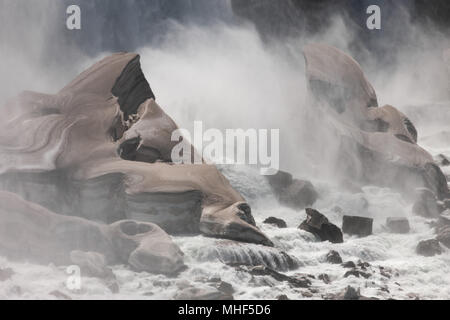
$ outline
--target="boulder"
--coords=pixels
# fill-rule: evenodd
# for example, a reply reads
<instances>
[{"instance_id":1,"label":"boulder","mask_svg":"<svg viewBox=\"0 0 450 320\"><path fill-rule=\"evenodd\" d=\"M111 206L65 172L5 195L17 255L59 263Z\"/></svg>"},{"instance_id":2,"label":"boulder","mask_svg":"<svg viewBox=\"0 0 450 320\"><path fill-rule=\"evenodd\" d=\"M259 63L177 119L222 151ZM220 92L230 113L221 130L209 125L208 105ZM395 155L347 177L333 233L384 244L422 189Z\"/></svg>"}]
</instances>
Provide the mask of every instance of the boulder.
<instances>
[{"instance_id":1,"label":"boulder","mask_svg":"<svg viewBox=\"0 0 450 320\"><path fill-rule=\"evenodd\" d=\"M344 263L341 265L345 268L352 268L350 269L356 268L356 264L352 261L348 261Z\"/></svg>"},{"instance_id":2,"label":"boulder","mask_svg":"<svg viewBox=\"0 0 450 320\"><path fill-rule=\"evenodd\" d=\"M373 219L371 218L355 216L344 216L343 219L342 231L347 234L362 237L368 236L372 234Z\"/></svg>"},{"instance_id":3,"label":"boulder","mask_svg":"<svg viewBox=\"0 0 450 320\"><path fill-rule=\"evenodd\" d=\"M326 257L326 261L333 264L341 264L343 261L341 257L337 251L332 250L332 251L329 252Z\"/></svg>"},{"instance_id":4,"label":"boulder","mask_svg":"<svg viewBox=\"0 0 450 320\"><path fill-rule=\"evenodd\" d=\"M299 228L308 232L312 233L316 236L322 241L329 241L333 243L343 243L343 236L341 230L336 226L328 221L328 220L324 215L317 211L308 207L305 211L306 211L307 217L305 221L303 221Z\"/></svg>"},{"instance_id":5,"label":"boulder","mask_svg":"<svg viewBox=\"0 0 450 320\"><path fill-rule=\"evenodd\" d=\"M443 226L439 228L438 227L436 240L437 240L441 243L448 248L450 248L450 226L446 225L448 226Z\"/></svg>"},{"instance_id":6,"label":"boulder","mask_svg":"<svg viewBox=\"0 0 450 320\"><path fill-rule=\"evenodd\" d=\"M272 245L271 241L256 227L250 208L241 194L237 192L215 166L207 163L195 151L192 145L182 138L173 140L172 136L179 128L156 102L156 98L141 68L140 55L132 53L116 53L105 58L91 66L54 95L27 91L8 101L4 108L13 111L9 116L0 118L0 189L16 193L28 201L37 203L53 212L103 222L108 224L127 219L154 223L170 234L199 234L261 244ZM191 155L180 159L180 153ZM198 164L192 165L194 159Z\"/></svg>"},{"instance_id":7,"label":"boulder","mask_svg":"<svg viewBox=\"0 0 450 320\"><path fill-rule=\"evenodd\" d=\"M435 255L439 255L443 252L439 244L439 241L435 239L431 239L429 240L420 241L416 248L417 255L418 254L426 257L430 257Z\"/></svg>"},{"instance_id":8,"label":"boulder","mask_svg":"<svg viewBox=\"0 0 450 320\"><path fill-rule=\"evenodd\" d=\"M145 271L153 273L174 274L185 268L183 261L183 254L179 248L163 230L154 224L129 220L119 221L110 225L102 224L81 218L56 214L38 205L26 201L14 194L7 192L0 192L0 246L0 254L12 259L22 261L31 261L44 264L53 263L60 265L68 265L77 262L81 264L83 268L93 274L104 275L109 273L104 267L106 265L126 263L138 271Z\"/></svg>"},{"instance_id":9,"label":"boulder","mask_svg":"<svg viewBox=\"0 0 450 320\"><path fill-rule=\"evenodd\" d=\"M417 199L413 206L413 213L420 216L427 218L436 218L439 216L440 212L436 197L434 193L430 189L424 188L417 188L416 193Z\"/></svg>"},{"instance_id":10,"label":"boulder","mask_svg":"<svg viewBox=\"0 0 450 320\"><path fill-rule=\"evenodd\" d=\"M282 205L296 209L303 209L314 204L318 197L318 194L311 182L304 180L294 179L291 174L283 171L278 171L278 173L274 175L266 177L274 193Z\"/></svg>"},{"instance_id":11,"label":"boulder","mask_svg":"<svg viewBox=\"0 0 450 320\"><path fill-rule=\"evenodd\" d=\"M210 279L208 282L212 284L216 289L222 292L231 296L232 296L235 291L233 287L230 283L223 281L219 278L217 279Z\"/></svg>"},{"instance_id":12,"label":"boulder","mask_svg":"<svg viewBox=\"0 0 450 320\"><path fill-rule=\"evenodd\" d=\"M281 219L273 217L268 217L270 218L265 219L263 223L267 224L271 224L277 226L279 228L287 228L287 225L285 221Z\"/></svg>"},{"instance_id":13,"label":"boulder","mask_svg":"<svg viewBox=\"0 0 450 320\"><path fill-rule=\"evenodd\" d=\"M349 286L335 297L338 300L358 300L361 298L360 289L356 290L356 289L350 286Z\"/></svg>"},{"instance_id":14,"label":"boulder","mask_svg":"<svg viewBox=\"0 0 450 320\"><path fill-rule=\"evenodd\" d=\"M410 229L410 227L408 219L404 218L387 218L386 223L386 225L389 231L393 233L397 233L404 234L409 233Z\"/></svg>"},{"instance_id":15,"label":"boulder","mask_svg":"<svg viewBox=\"0 0 450 320\"><path fill-rule=\"evenodd\" d=\"M331 283L331 281L328 274L320 274L318 277L318 279L322 280L325 284L327 284Z\"/></svg>"},{"instance_id":16,"label":"boulder","mask_svg":"<svg viewBox=\"0 0 450 320\"><path fill-rule=\"evenodd\" d=\"M365 185L371 184L381 186L394 187L408 196L414 192L415 188L424 187L431 189L439 199L444 199L449 192L448 186L443 171L435 164L432 155L418 145L418 133L413 123L407 116L391 105L379 106L377 94L358 63L351 57L339 49L323 44L309 44L303 49L306 62L306 74L308 85L308 99L309 115L305 133L311 142L309 152L316 167L333 168L338 178L349 178Z\"/></svg>"}]
</instances>

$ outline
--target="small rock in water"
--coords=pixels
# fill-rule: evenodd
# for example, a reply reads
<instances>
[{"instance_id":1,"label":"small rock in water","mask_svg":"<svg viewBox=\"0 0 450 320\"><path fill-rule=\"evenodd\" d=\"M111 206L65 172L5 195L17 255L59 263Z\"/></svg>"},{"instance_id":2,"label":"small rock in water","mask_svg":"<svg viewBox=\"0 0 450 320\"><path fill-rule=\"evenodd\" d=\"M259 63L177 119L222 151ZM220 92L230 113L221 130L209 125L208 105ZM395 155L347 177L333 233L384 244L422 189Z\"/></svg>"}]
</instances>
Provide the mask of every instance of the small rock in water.
<instances>
[{"instance_id":1,"label":"small rock in water","mask_svg":"<svg viewBox=\"0 0 450 320\"><path fill-rule=\"evenodd\" d=\"M358 300L361 298L360 289L356 290L356 289L350 286L349 285L346 289L336 296L336 299L339 300Z\"/></svg>"},{"instance_id":2,"label":"small rock in water","mask_svg":"<svg viewBox=\"0 0 450 320\"><path fill-rule=\"evenodd\" d=\"M436 158L437 161L439 166L450 166L450 161L445 155L441 154L439 154Z\"/></svg>"},{"instance_id":3,"label":"small rock in water","mask_svg":"<svg viewBox=\"0 0 450 320\"><path fill-rule=\"evenodd\" d=\"M416 249L417 254L427 257L432 257L430 256L438 255L442 253L442 250L439 244L439 241L435 239L432 239L428 240L420 241Z\"/></svg>"},{"instance_id":4,"label":"small rock in water","mask_svg":"<svg viewBox=\"0 0 450 320\"><path fill-rule=\"evenodd\" d=\"M356 268L356 264L352 261L348 261L344 263L341 265L345 268Z\"/></svg>"},{"instance_id":5,"label":"small rock in water","mask_svg":"<svg viewBox=\"0 0 450 320\"><path fill-rule=\"evenodd\" d=\"M372 234L373 220L372 218L361 217L357 216L343 216L343 222L342 231L347 234L352 235L356 235L362 237L368 236Z\"/></svg>"},{"instance_id":6,"label":"small rock in water","mask_svg":"<svg viewBox=\"0 0 450 320\"><path fill-rule=\"evenodd\" d=\"M281 219L274 217L270 217L263 221L265 222L262 223L275 225L279 228L287 228L287 225L285 221Z\"/></svg>"},{"instance_id":7,"label":"small rock in water","mask_svg":"<svg viewBox=\"0 0 450 320\"><path fill-rule=\"evenodd\" d=\"M343 243L343 236L341 230L336 226L328 221L328 220L324 215L317 211L308 207L306 210L307 218L299 227L299 228L308 232L312 233L321 239L321 241L329 241L333 243Z\"/></svg>"},{"instance_id":8,"label":"small rock in water","mask_svg":"<svg viewBox=\"0 0 450 320\"><path fill-rule=\"evenodd\" d=\"M443 226L439 228L438 229L437 237L436 239L448 248L450 248L450 226Z\"/></svg>"},{"instance_id":9,"label":"small rock in water","mask_svg":"<svg viewBox=\"0 0 450 320\"><path fill-rule=\"evenodd\" d=\"M354 269L351 270L346 272L344 276L344 278L346 278L350 276L354 276L358 278L361 276L362 277L366 279L372 276L371 275L371 274L361 271Z\"/></svg>"},{"instance_id":10,"label":"small rock in water","mask_svg":"<svg viewBox=\"0 0 450 320\"><path fill-rule=\"evenodd\" d=\"M360 260L359 260L357 264L357 266L364 270L365 270L370 267L370 264L368 262L364 262Z\"/></svg>"},{"instance_id":11,"label":"small rock in water","mask_svg":"<svg viewBox=\"0 0 450 320\"><path fill-rule=\"evenodd\" d=\"M430 189L424 188L417 188L416 191L417 199L413 206L413 213L420 216L427 218L433 218L438 217L440 213L438 204L437 199L434 193Z\"/></svg>"},{"instance_id":12,"label":"small rock in water","mask_svg":"<svg viewBox=\"0 0 450 320\"><path fill-rule=\"evenodd\" d=\"M233 287L230 283L223 281L219 278L214 278L212 279L211 279L207 282L213 283L215 288L222 292L226 294L232 295L235 291Z\"/></svg>"},{"instance_id":13,"label":"small rock in water","mask_svg":"<svg viewBox=\"0 0 450 320\"><path fill-rule=\"evenodd\" d=\"M328 275L329 274L321 274L317 277L321 280L326 284L332 283L331 282L331 281Z\"/></svg>"},{"instance_id":14,"label":"small rock in water","mask_svg":"<svg viewBox=\"0 0 450 320\"><path fill-rule=\"evenodd\" d=\"M315 203L318 197L317 192L311 182L304 180L294 179L290 173L279 171L277 174L266 177L271 187L281 204L282 204L295 209L302 209Z\"/></svg>"},{"instance_id":15,"label":"small rock in water","mask_svg":"<svg viewBox=\"0 0 450 320\"><path fill-rule=\"evenodd\" d=\"M284 295L279 295L277 298L277 300L290 300L287 295L283 294Z\"/></svg>"},{"instance_id":16,"label":"small rock in water","mask_svg":"<svg viewBox=\"0 0 450 320\"><path fill-rule=\"evenodd\" d=\"M409 233L410 229L410 227L408 219L404 218L387 218L386 223L386 225L390 231L390 232L404 234Z\"/></svg>"},{"instance_id":17,"label":"small rock in water","mask_svg":"<svg viewBox=\"0 0 450 320\"><path fill-rule=\"evenodd\" d=\"M341 257L337 251L332 250L332 251L329 252L326 257L327 262L334 264L341 264L343 262Z\"/></svg>"},{"instance_id":18,"label":"small rock in water","mask_svg":"<svg viewBox=\"0 0 450 320\"><path fill-rule=\"evenodd\" d=\"M2 282L10 279L15 273L11 268L7 268L3 269L0 268L0 282Z\"/></svg>"}]
</instances>

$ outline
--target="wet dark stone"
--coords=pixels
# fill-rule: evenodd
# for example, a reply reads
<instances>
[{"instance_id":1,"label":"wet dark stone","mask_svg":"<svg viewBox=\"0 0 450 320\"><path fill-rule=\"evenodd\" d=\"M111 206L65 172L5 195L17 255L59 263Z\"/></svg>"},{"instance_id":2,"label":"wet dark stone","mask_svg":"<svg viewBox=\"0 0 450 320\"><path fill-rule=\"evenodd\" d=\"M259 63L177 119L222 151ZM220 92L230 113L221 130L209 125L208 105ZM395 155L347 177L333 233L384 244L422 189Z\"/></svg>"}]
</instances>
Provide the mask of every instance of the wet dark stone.
<instances>
[{"instance_id":1,"label":"wet dark stone","mask_svg":"<svg viewBox=\"0 0 450 320\"><path fill-rule=\"evenodd\" d=\"M334 264L341 264L343 261L341 257L337 251L332 250L332 251L329 252L326 257L327 262Z\"/></svg>"},{"instance_id":2,"label":"wet dark stone","mask_svg":"<svg viewBox=\"0 0 450 320\"><path fill-rule=\"evenodd\" d=\"M263 221L265 222L262 223L275 225L279 228L287 228L287 225L285 221L281 219L274 217L270 217Z\"/></svg>"},{"instance_id":3,"label":"wet dark stone","mask_svg":"<svg viewBox=\"0 0 450 320\"><path fill-rule=\"evenodd\" d=\"M359 270L353 269L349 271L347 271L344 275L345 279L346 278L350 276L354 276L358 278L361 277L365 278L366 279L372 276L370 274Z\"/></svg>"},{"instance_id":4,"label":"wet dark stone","mask_svg":"<svg viewBox=\"0 0 450 320\"><path fill-rule=\"evenodd\" d=\"M348 261L344 263L341 265L345 268L356 268L356 264L352 261Z\"/></svg>"},{"instance_id":5,"label":"wet dark stone","mask_svg":"<svg viewBox=\"0 0 450 320\"><path fill-rule=\"evenodd\" d=\"M361 217L357 216L343 216L343 222L342 231L347 234L362 237L368 236L372 234L373 220L372 218Z\"/></svg>"},{"instance_id":6,"label":"wet dark stone","mask_svg":"<svg viewBox=\"0 0 450 320\"><path fill-rule=\"evenodd\" d=\"M417 254L427 257L432 257L430 256L438 255L442 253L442 250L439 244L439 241L435 239L432 239L428 240L420 241L416 249Z\"/></svg>"},{"instance_id":7,"label":"wet dark stone","mask_svg":"<svg viewBox=\"0 0 450 320\"><path fill-rule=\"evenodd\" d=\"M299 228L308 232L312 233L323 241L329 241L333 243L343 243L343 236L341 230L336 226L328 221L328 220L324 215L317 211L308 207L306 210L307 218L299 227Z\"/></svg>"}]
</instances>

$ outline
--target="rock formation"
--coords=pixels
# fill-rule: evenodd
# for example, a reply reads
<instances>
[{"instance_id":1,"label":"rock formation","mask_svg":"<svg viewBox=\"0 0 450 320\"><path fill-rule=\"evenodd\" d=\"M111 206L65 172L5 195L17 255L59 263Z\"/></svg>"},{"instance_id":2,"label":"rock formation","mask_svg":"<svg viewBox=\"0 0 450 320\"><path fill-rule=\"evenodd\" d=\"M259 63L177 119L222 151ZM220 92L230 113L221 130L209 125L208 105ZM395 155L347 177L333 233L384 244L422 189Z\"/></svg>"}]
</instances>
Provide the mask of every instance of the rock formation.
<instances>
[{"instance_id":1,"label":"rock formation","mask_svg":"<svg viewBox=\"0 0 450 320\"><path fill-rule=\"evenodd\" d=\"M328 154L337 166L336 171L341 172L344 177L370 184L397 187L411 195L417 187L426 187L432 190L440 200L450 197L446 178L429 153L417 145L417 131L411 121L394 107L389 105L379 107L376 93L356 61L341 51L333 47L321 44L310 44L304 48L311 114L315 115L317 126L322 132L327 131L332 138L335 154ZM318 153L323 157L323 145Z\"/></svg>"},{"instance_id":2,"label":"rock formation","mask_svg":"<svg viewBox=\"0 0 450 320\"><path fill-rule=\"evenodd\" d=\"M373 223L373 219L364 217L352 216L344 216L343 218L342 231L347 234L352 235L356 235L360 237L368 236L372 234Z\"/></svg>"},{"instance_id":3,"label":"rock formation","mask_svg":"<svg viewBox=\"0 0 450 320\"><path fill-rule=\"evenodd\" d=\"M202 232L207 235L269 245L273 244L256 226L249 207L242 196L235 191L215 166L204 164L173 164L171 157L172 147L180 141L171 141L172 132L178 128L173 120L156 104L154 95L140 67L140 56L130 53L119 53L105 58L84 72L55 95L26 92L3 106L4 113L10 116L0 119L0 188L23 196L26 200L37 203L54 212L110 223L124 219L135 219L155 223L171 234L185 234Z\"/></svg>"},{"instance_id":4,"label":"rock formation","mask_svg":"<svg viewBox=\"0 0 450 320\"><path fill-rule=\"evenodd\" d=\"M301 229L314 234L316 236L322 241L329 241L333 243L343 243L343 236L341 231L338 227L331 223L329 221L324 215L317 211L308 207L306 210L307 218L299 227Z\"/></svg>"},{"instance_id":5,"label":"rock formation","mask_svg":"<svg viewBox=\"0 0 450 320\"><path fill-rule=\"evenodd\" d=\"M119 221L110 225L100 224L83 218L66 216L54 213L40 206L24 200L15 194L0 191L0 254L15 260L65 265L77 263L84 269L90 268L88 274L98 276L105 273L102 260L109 264L128 264L137 271L145 271L153 273L174 274L180 271L185 267L183 261L183 253L165 232L155 224L139 222L129 220ZM100 259L100 264L94 261Z\"/></svg>"}]
</instances>

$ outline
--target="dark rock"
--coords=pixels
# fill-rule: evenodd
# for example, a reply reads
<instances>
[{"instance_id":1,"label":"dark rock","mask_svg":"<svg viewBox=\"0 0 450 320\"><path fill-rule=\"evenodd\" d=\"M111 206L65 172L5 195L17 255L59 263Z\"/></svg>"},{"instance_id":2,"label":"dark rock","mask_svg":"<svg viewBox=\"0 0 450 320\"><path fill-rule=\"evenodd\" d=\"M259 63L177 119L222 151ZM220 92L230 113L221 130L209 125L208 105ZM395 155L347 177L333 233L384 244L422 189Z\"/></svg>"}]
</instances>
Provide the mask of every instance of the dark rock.
<instances>
[{"instance_id":1,"label":"dark rock","mask_svg":"<svg viewBox=\"0 0 450 320\"><path fill-rule=\"evenodd\" d=\"M408 219L404 218L387 218L386 223L386 225L391 232L396 233L404 234L409 233L410 229L410 227Z\"/></svg>"},{"instance_id":2,"label":"dark rock","mask_svg":"<svg viewBox=\"0 0 450 320\"><path fill-rule=\"evenodd\" d=\"M276 190L280 191L286 188L292 184L293 182L293 176L289 173L280 170L274 175L270 175L266 176L266 178L273 189Z\"/></svg>"},{"instance_id":3,"label":"dark rock","mask_svg":"<svg viewBox=\"0 0 450 320\"><path fill-rule=\"evenodd\" d=\"M357 266L364 270L365 270L370 267L370 264L368 262L364 262L360 260L359 260L357 264Z\"/></svg>"},{"instance_id":4,"label":"dark rock","mask_svg":"<svg viewBox=\"0 0 450 320\"><path fill-rule=\"evenodd\" d=\"M1 269L0 267L0 282L2 282L10 279L15 273L13 270L14 269L9 268Z\"/></svg>"},{"instance_id":5,"label":"dark rock","mask_svg":"<svg viewBox=\"0 0 450 320\"><path fill-rule=\"evenodd\" d=\"M290 300L287 295L283 294L284 295L279 295L277 298L277 300Z\"/></svg>"},{"instance_id":6,"label":"dark rock","mask_svg":"<svg viewBox=\"0 0 450 320\"><path fill-rule=\"evenodd\" d=\"M278 281L288 282L290 284L294 287L307 288L311 285L311 281L308 279L304 277L291 277L280 273L276 271L266 267L262 266L258 266L247 269L247 271L251 274L257 276L269 276L273 278Z\"/></svg>"},{"instance_id":7,"label":"dark rock","mask_svg":"<svg viewBox=\"0 0 450 320\"><path fill-rule=\"evenodd\" d=\"M326 284L332 283L331 282L331 281L328 275L329 274L321 274L317 277L321 280Z\"/></svg>"},{"instance_id":8,"label":"dark rock","mask_svg":"<svg viewBox=\"0 0 450 320\"><path fill-rule=\"evenodd\" d=\"M436 240L437 240L448 248L450 248L450 226L443 226L439 228L438 227Z\"/></svg>"},{"instance_id":9,"label":"dark rock","mask_svg":"<svg viewBox=\"0 0 450 320\"><path fill-rule=\"evenodd\" d=\"M341 265L345 268L356 268L356 264L352 261L348 261L342 264L344 265Z\"/></svg>"},{"instance_id":10,"label":"dark rock","mask_svg":"<svg viewBox=\"0 0 450 320\"><path fill-rule=\"evenodd\" d=\"M443 166L448 166L450 165L450 161L449 160L445 155L441 154L439 154L436 159L438 163L438 165Z\"/></svg>"},{"instance_id":11,"label":"dark rock","mask_svg":"<svg viewBox=\"0 0 450 320\"><path fill-rule=\"evenodd\" d=\"M293 179L292 175L286 172L278 171L277 174L266 177L271 187L281 204L296 209L302 209L315 203L318 197L317 192L311 182L297 179Z\"/></svg>"},{"instance_id":12,"label":"dark rock","mask_svg":"<svg viewBox=\"0 0 450 320\"><path fill-rule=\"evenodd\" d=\"M337 251L332 250L332 251L329 252L326 257L327 262L334 264L341 264L343 262L341 257Z\"/></svg>"},{"instance_id":13,"label":"dark rock","mask_svg":"<svg viewBox=\"0 0 450 320\"><path fill-rule=\"evenodd\" d=\"M339 300L358 300L361 298L360 289L356 290L356 289L350 286L348 286L345 290L336 296L336 299Z\"/></svg>"},{"instance_id":14,"label":"dark rock","mask_svg":"<svg viewBox=\"0 0 450 320\"><path fill-rule=\"evenodd\" d=\"M333 243L343 243L343 236L341 231L338 227L333 224L329 222L327 218L319 212L310 208L306 208L307 219L298 227L301 229L312 233L323 241L329 241Z\"/></svg>"},{"instance_id":15,"label":"dark rock","mask_svg":"<svg viewBox=\"0 0 450 320\"><path fill-rule=\"evenodd\" d=\"M435 239L432 239L428 240L420 241L416 249L417 254L428 257L441 254L442 250L439 244L439 241Z\"/></svg>"},{"instance_id":16,"label":"dark rock","mask_svg":"<svg viewBox=\"0 0 450 320\"><path fill-rule=\"evenodd\" d=\"M303 180L294 179L293 183L288 187L280 194L279 199L280 203L292 208L297 209L302 209L315 203L318 197L317 192L311 182Z\"/></svg>"},{"instance_id":17,"label":"dark rock","mask_svg":"<svg viewBox=\"0 0 450 320\"><path fill-rule=\"evenodd\" d=\"M347 271L344 275L345 279L346 278L350 276L354 276L358 278L361 277L365 278L366 279L372 276L371 275L371 274L361 271L355 269L351 269L353 270Z\"/></svg>"},{"instance_id":18,"label":"dark rock","mask_svg":"<svg viewBox=\"0 0 450 320\"><path fill-rule=\"evenodd\" d=\"M234 288L233 287L230 283L223 281L219 281L221 282L216 283L215 287L220 291L226 294L231 295L235 292Z\"/></svg>"},{"instance_id":19,"label":"dark rock","mask_svg":"<svg viewBox=\"0 0 450 320\"><path fill-rule=\"evenodd\" d=\"M313 296L313 294L312 293L307 291L304 291L301 293L303 297L308 298L312 298Z\"/></svg>"},{"instance_id":20,"label":"dark rock","mask_svg":"<svg viewBox=\"0 0 450 320\"><path fill-rule=\"evenodd\" d=\"M279 228L287 228L287 225L285 221L281 219L274 217L270 217L266 219L263 223L275 225Z\"/></svg>"},{"instance_id":21,"label":"dark rock","mask_svg":"<svg viewBox=\"0 0 450 320\"><path fill-rule=\"evenodd\" d=\"M420 216L427 218L433 218L438 217L440 213L438 205L436 196L430 189L424 188L418 188L416 192L417 199L413 206L413 213Z\"/></svg>"},{"instance_id":22,"label":"dark rock","mask_svg":"<svg viewBox=\"0 0 450 320\"><path fill-rule=\"evenodd\" d=\"M364 217L352 216L343 216L343 222L342 231L347 234L352 235L356 235L362 237L368 236L372 234L373 219Z\"/></svg>"},{"instance_id":23,"label":"dark rock","mask_svg":"<svg viewBox=\"0 0 450 320\"><path fill-rule=\"evenodd\" d=\"M381 266L379 266L379 270L381 275L389 279L391 278L392 270Z\"/></svg>"}]
</instances>

